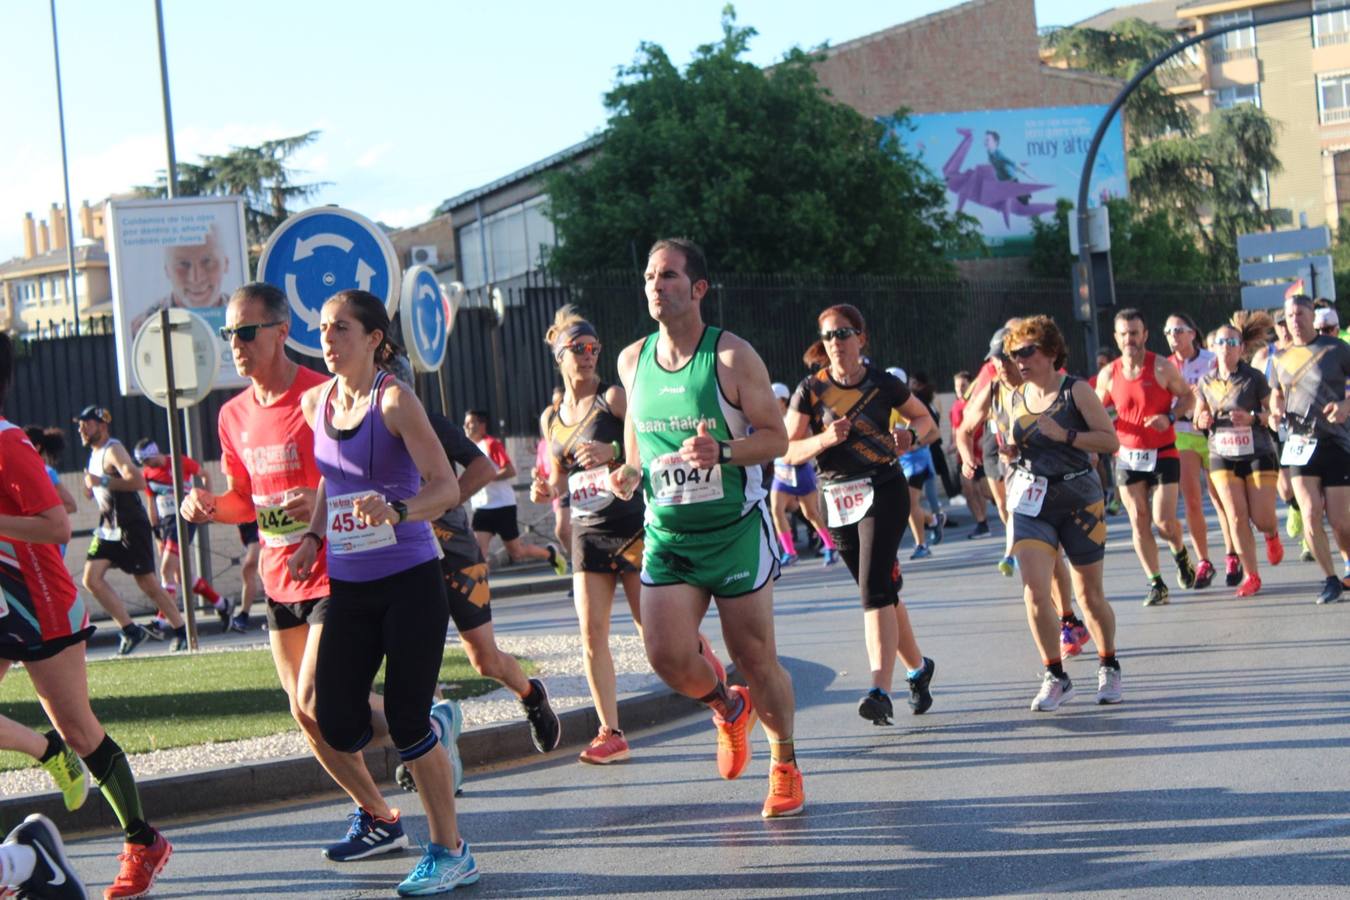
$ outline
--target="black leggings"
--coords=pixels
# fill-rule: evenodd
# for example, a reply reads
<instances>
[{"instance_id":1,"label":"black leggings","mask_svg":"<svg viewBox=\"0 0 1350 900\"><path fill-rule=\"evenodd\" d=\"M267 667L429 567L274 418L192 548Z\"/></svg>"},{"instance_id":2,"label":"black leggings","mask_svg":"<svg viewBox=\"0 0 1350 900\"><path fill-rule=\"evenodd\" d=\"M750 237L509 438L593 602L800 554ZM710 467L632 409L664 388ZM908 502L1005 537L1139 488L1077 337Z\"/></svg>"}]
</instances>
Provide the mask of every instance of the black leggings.
<instances>
[{"instance_id":1,"label":"black leggings","mask_svg":"<svg viewBox=\"0 0 1350 900\"><path fill-rule=\"evenodd\" d=\"M898 604L902 580L897 553L907 527L910 508L909 488L906 479L898 472L883 484L875 487L872 506L859 522L838 528L830 527L829 531L845 563L858 585L864 609L881 609Z\"/></svg>"},{"instance_id":2,"label":"black leggings","mask_svg":"<svg viewBox=\"0 0 1350 900\"><path fill-rule=\"evenodd\" d=\"M405 762L420 757L437 744L428 719L442 660L449 617L449 608L440 561L433 559L401 572L365 583L331 579L331 594L321 632L315 676L317 719L323 739L339 752L358 752L373 736L369 695L381 662L385 662L385 713L394 745Z\"/></svg>"}]
</instances>

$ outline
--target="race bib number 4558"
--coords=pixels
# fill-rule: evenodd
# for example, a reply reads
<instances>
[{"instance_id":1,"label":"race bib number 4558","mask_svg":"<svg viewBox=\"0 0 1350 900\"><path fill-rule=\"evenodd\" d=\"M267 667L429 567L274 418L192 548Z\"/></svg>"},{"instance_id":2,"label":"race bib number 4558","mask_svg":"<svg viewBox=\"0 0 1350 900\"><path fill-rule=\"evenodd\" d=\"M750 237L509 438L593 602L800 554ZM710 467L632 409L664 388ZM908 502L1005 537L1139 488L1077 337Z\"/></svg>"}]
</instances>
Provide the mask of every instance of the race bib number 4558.
<instances>
[{"instance_id":1,"label":"race bib number 4558","mask_svg":"<svg viewBox=\"0 0 1350 900\"><path fill-rule=\"evenodd\" d=\"M649 475L654 502L660 506L677 506L719 500L724 496L721 466L716 464L710 468L697 468L683 460L679 453L672 453L658 457L650 464Z\"/></svg>"}]
</instances>

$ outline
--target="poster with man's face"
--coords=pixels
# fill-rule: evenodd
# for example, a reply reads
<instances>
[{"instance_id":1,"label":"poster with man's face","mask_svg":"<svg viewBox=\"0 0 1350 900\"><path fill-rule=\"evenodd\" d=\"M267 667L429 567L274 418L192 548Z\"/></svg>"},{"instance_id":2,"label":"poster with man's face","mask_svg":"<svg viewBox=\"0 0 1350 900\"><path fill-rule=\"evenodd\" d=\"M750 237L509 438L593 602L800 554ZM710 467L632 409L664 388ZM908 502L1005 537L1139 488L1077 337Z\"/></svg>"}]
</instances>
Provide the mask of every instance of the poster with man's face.
<instances>
[{"instance_id":1,"label":"poster with man's face","mask_svg":"<svg viewBox=\"0 0 1350 900\"><path fill-rule=\"evenodd\" d=\"M142 393L131 366L131 348L135 337L146 321L164 308L184 308L202 317L214 331L223 326L229 295L248 280L247 250L242 197L190 197L172 199L109 201L106 220L109 224L109 247L120 390L127 395ZM247 383L232 366L229 344L222 340L218 388L240 387Z\"/></svg>"}]
</instances>

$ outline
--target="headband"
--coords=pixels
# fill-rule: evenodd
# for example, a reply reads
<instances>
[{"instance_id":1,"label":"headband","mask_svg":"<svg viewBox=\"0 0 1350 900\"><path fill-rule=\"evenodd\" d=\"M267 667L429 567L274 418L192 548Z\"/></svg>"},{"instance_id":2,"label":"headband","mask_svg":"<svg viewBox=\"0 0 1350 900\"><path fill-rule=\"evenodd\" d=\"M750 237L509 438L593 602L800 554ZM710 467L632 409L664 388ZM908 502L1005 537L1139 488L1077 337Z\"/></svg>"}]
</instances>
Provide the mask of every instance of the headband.
<instances>
[{"instance_id":1,"label":"headband","mask_svg":"<svg viewBox=\"0 0 1350 900\"><path fill-rule=\"evenodd\" d=\"M589 322L583 320L571 326L556 339L553 349L555 359L560 359L568 346L577 338L588 336L594 338L598 341L598 335L594 328Z\"/></svg>"},{"instance_id":2,"label":"headband","mask_svg":"<svg viewBox=\"0 0 1350 900\"><path fill-rule=\"evenodd\" d=\"M144 446L135 450L134 453L135 459L138 464L142 464L148 459L161 454L157 444L152 441Z\"/></svg>"}]
</instances>

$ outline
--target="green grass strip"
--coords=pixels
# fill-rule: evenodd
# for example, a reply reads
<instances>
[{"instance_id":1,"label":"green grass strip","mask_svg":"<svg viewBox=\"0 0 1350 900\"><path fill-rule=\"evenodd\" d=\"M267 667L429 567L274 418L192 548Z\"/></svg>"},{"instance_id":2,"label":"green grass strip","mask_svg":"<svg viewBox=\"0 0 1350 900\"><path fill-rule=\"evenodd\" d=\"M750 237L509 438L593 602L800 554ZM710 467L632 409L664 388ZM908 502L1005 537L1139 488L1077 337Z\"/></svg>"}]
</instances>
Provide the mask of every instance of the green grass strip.
<instances>
[{"instance_id":1,"label":"green grass strip","mask_svg":"<svg viewBox=\"0 0 1350 900\"><path fill-rule=\"evenodd\" d=\"M88 663L91 706L104 727L128 753L133 753L274 735L296 729L269 650L263 649L105 660ZM0 684L0 713L40 732L50 728L26 672L14 667ZM459 699L483 695L499 687L497 681L479 676L460 649L446 649L439 677L449 696ZM35 761L23 754L0 751L0 771L33 767ZM376 679L376 692L383 691L384 672L382 667ZM529 660L519 660L528 675L535 670Z\"/></svg>"}]
</instances>

